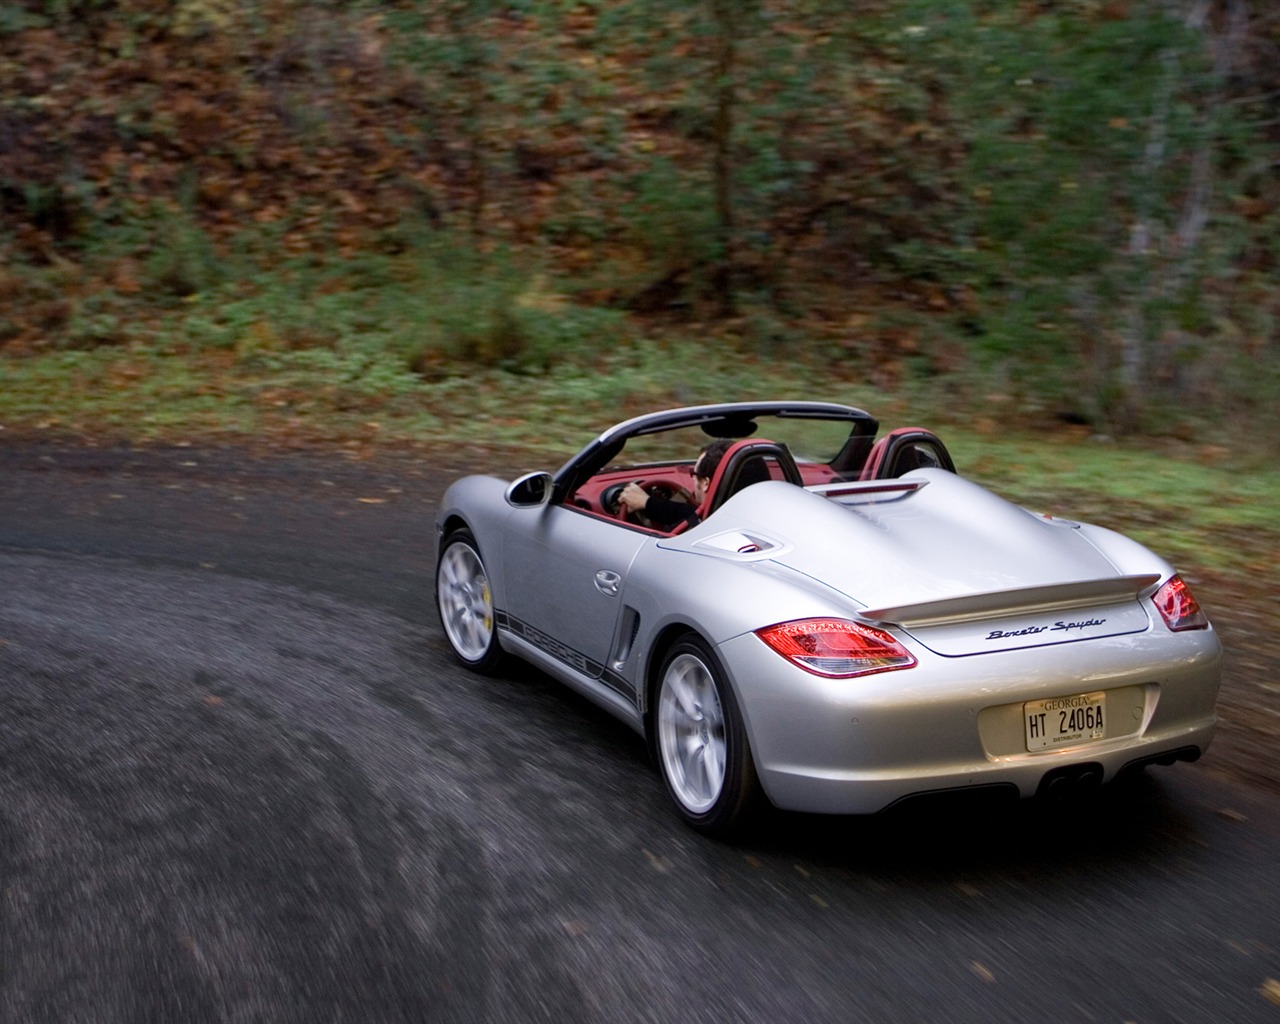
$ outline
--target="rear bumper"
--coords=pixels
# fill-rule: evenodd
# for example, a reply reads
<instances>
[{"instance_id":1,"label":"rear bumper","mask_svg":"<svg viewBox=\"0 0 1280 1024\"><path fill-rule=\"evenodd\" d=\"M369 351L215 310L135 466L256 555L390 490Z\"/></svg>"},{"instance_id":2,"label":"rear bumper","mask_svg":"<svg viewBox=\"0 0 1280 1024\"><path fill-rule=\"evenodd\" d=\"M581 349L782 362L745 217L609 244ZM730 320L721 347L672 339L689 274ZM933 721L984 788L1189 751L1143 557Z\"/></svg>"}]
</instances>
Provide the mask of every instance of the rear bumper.
<instances>
[{"instance_id":1,"label":"rear bumper","mask_svg":"<svg viewBox=\"0 0 1280 1024\"><path fill-rule=\"evenodd\" d=\"M855 772L819 775L791 769L766 769L761 773L762 783L772 803L789 810L837 814L871 814L920 795L1003 787L1023 798L1055 790L1111 782L1123 772L1147 765L1197 759L1208 747L1215 726L1211 723L1206 728L1181 738L1182 742L1153 743L1141 752L1131 748L1103 753L1082 747L1038 756L1035 762L1017 765L995 764L969 766L950 772L897 773L879 777Z\"/></svg>"},{"instance_id":2,"label":"rear bumper","mask_svg":"<svg viewBox=\"0 0 1280 1024\"><path fill-rule=\"evenodd\" d=\"M845 680L822 679L792 667L749 633L723 644L724 661L740 699L762 786L773 804L788 810L849 814L873 813L920 793L1002 786L1029 798L1058 779L1108 782L1135 765L1193 759L1209 747L1215 728L1222 648L1211 630L1180 635L1155 630L1135 636L962 658L942 658L922 651L916 668ZM1023 702L1097 691L1106 691L1112 720L1105 739L1044 751L1026 750L1021 711Z\"/></svg>"}]
</instances>

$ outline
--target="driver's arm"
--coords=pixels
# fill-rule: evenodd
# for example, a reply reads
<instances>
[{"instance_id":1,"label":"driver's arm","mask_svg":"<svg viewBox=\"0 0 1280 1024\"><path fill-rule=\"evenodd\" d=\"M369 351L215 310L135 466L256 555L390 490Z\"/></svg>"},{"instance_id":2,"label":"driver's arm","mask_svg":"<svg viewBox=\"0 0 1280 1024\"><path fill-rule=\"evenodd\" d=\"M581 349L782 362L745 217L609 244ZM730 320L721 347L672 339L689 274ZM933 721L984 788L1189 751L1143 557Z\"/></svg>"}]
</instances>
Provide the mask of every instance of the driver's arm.
<instances>
[{"instance_id":1,"label":"driver's arm","mask_svg":"<svg viewBox=\"0 0 1280 1024\"><path fill-rule=\"evenodd\" d=\"M621 492L618 500L632 513L644 511L650 496L636 482L629 482Z\"/></svg>"},{"instance_id":2,"label":"driver's arm","mask_svg":"<svg viewBox=\"0 0 1280 1024\"><path fill-rule=\"evenodd\" d=\"M618 500L630 512L642 512L656 523L666 527L673 527L684 520L694 526L699 521L694 504L659 497L648 494L637 484L631 481L621 492Z\"/></svg>"}]
</instances>

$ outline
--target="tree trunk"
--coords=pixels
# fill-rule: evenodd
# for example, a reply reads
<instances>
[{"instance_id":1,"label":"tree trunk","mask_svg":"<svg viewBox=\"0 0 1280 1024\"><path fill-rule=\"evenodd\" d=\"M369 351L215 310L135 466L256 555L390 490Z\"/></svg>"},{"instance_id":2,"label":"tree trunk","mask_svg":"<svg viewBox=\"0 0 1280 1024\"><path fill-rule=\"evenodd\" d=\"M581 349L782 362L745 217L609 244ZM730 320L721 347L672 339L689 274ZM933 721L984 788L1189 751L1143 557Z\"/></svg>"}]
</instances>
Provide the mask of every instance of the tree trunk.
<instances>
[{"instance_id":1,"label":"tree trunk","mask_svg":"<svg viewBox=\"0 0 1280 1024\"><path fill-rule=\"evenodd\" d=\"M1155 388L1156 377L1172 368L1152 364L1151 342L1162 330L1159 311L1175 300L1194 274L1201 236L1210 217L1216 156L1215 112L1222 101L1222 87L1233 67L1247 28L1247 11L1243 0L1229 0L1226 29L1214 38L1209 22L1210 4L1205 0L1164 0L1165 15L1204 35L1206 48L1211 52L1214 89L1204 102L1202 138L1191 156L1189 175L1174 230L1161 238L1157 209L1162 201L1155 179L1168 163L1168 135L1174 97L1182 87L1183 70L1177 49L1171 46L1161 55L1164 75L1148 127L1148 136L1138 171L1139 189L1137 213L1130 231L1128 254L1134 268L1134 282L1122 336L1118 378L1119 400L1112 416L1119 430L1139 428L1149 393ZM1157 310L1155 321L1147 312Z\"/></svg>"},{"instance_id":2,"label":"tree trunk","mask_svg":"<svg viewBox=\"0 0 1280 1024\"><path fill-rule=\"evenodd\" d=\"M715 80L714 84L715 110L713 126L714 153L713 166L714 205L716 214L717 250L712 279L720 316L728 318L736 314L735 275L735 219L732 145L736 102L737 45L739 28L736 7L738 0L713 0L712 6L716 32Z\"/></svg>"}]
</instances>

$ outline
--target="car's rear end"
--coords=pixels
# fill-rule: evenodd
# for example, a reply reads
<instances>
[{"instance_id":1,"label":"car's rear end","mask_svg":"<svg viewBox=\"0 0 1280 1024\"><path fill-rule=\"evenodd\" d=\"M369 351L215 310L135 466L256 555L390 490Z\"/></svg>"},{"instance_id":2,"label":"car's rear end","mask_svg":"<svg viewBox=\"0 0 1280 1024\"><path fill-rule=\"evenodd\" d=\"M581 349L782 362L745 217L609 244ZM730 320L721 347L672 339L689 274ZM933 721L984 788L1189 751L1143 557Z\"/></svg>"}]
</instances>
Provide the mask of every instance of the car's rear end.
<instances>
[{"instance_id":1,"label":"car's rear end","mask_svg":"<svg viewBox=\"0 0 1280 1024\"><path fill-rule=\"evenodd\" d=\"M1109 531L1034 515L950 474L925 470L886 490L848 488L817 503L761 490L739 513L776 521L786 507L806 520L774 554L771 571L831 597L830 615L786 616L724 639L720 647L742 704L763 786L774 803L790 809L846 813L874 812L911 795L948 789L1001 785L1027 797L1057 786L1098 784L1138 765L1196 759L1207 746L1215 728L1221 652L1216 635L1173 568L1136 543Z\"/></svg>"},{"instance_id":2,"label":"car's rear end","mask_svg":"<svg viewBox=\"0 0 1280 1024\"><path fill-rule=\"evenodd\" d=\"M907 796L943 789L998 785L1015 787L1021 796L1031 796L1054 784L1101 782L1139 764L1195 759L1208 745L1214 731L1220 650L1212 631L1172 634L1155 614L1148 629L1123 636L1059 642L1051 648L1017 648L956 658L939 656L905 630L882 623L883 632L896 637L915 662L901 669L840 676L819 676L768 650L756 634L741 635L725 645L727 663L751 667L734 675L745 706L750 708L749 730L765 790L778 806L812 811L858 813L876 811ZM1122 609L1111 604L1094 609L1103 616Z\"/></svg>"}]
</instances>

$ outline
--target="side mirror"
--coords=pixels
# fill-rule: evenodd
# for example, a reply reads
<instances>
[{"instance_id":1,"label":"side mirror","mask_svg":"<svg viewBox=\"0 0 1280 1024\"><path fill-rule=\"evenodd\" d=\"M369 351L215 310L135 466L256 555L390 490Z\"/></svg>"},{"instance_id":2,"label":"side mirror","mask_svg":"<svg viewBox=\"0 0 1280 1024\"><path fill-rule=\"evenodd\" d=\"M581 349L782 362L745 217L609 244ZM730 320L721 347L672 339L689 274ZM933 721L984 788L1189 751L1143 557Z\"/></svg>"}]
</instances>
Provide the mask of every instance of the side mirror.
<instances>
[{"instance_id":1,"label":"side mirror","mask_svg":"<svg viewBox=\"0 0 1280 1024\"><path fill-rule=\"evenodd\" d=\"M549 501L552 491L552 476L544 471L527 474L519 478L508 487L505 493L505 500L512 506L518 508L534 508L545 504Z\"/></svg>"}]
</instances>

